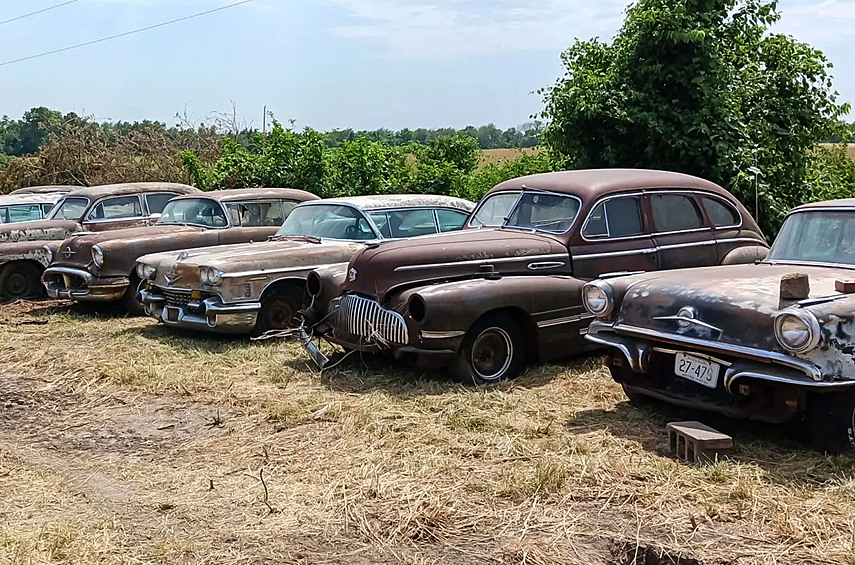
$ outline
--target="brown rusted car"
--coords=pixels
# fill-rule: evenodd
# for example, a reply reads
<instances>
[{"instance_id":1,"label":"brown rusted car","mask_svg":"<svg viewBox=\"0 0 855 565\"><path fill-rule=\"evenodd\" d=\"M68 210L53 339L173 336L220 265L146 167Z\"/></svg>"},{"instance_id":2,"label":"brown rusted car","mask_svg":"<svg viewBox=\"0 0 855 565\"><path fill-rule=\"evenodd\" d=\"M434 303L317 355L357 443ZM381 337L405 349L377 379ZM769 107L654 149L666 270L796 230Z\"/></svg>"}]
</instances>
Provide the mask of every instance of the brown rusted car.
<instances>
[{"instance_id":1,"label":"brown rusted car","mask_svg":"<svg viewBox=\"0 0 855 565\"><path fill-rule=\"evenodd\" d=\"M583 338L592 315L584 310L580 291L585 282L609 272L645 271L752 261L764 257L768 247L754 220L729 192L710 182L688 175L655 170L571 170L518 178L497 185L482 199L468 222L469 230L406 242L376 243L356 256L346 269L312 273L306 283L316 302L306 313L316 332L349 349L391 353L397 358L426 365L448 367L466 382L489 383L516 376L529 361L556 359L591 347Z\"/></svg>"},{"instance_id":2,"label":"brown rusted car","mask_svg":"<svg viewBox=\"0 0 855 565\"><path fill-rule=\"evenodd\" d=\"M76 235L64 241L49 268L45 270L42 279L49 296L84 302L103 302L123 300L127 308L134 313L144 312L138 296L145 283L135 273L135 261L144 254L266 239L276 232L289 213L298 203L319 198L309 192L285 188L255 188L217 191L174 198L165 207L155 225L114 231L107 233Z\"/></svg>"},{"instance_id":3,"label":"brown rusted car","mask_svg":"<svg viewBox=\"0 0 855 565\"><path fill-rule=\"evenodd\" d=\"M87 231L96 232L149 224L154 220L153 215L160 213L168 200L178 195L200 192L196 188L183 184L150 182L107 185L76 189L64 194L45 219L4 225L0 225L0 299L14 299L41 295L44 291L39 277L51 261L56 247L71 234ZM56 187L46 187L47 192Z\"/></svg>"},{"instance_id":4,"label":"brown rusted car","mask_svg":"<svg viewBox=\"0 0 855 565\"><path fill-rule=\"evenodd\" d=\"M591 325L586 338L592 343L610 348L607 360L612 375L633 402L650 397L677 405L742 418L773 422L804 421L815 447L835 452L855 449L855 198L800 206L788 215L765 260L757 264L645 274L592 281L583 290L587 310L598 317Z\"/></svg>"},{"instance_id":5,"label":"brown rusted car","mask_svg":"<svg viewBox=\"0 0 855 565\"><path fill-rule=\"evenodd\" d=\"M471 202L451 196L415 194L346 197L312 201L298 205L270 241L147 255L138 260L138 277L151 282L141 296L149 314L168 326L230 334L255 333L289 328L299 323L297 311L304 304L306 275L313 269L326 265L345 263L370 242L389 238L400 239L461 229L475 205Z\"/></svg>"}]
</instances>

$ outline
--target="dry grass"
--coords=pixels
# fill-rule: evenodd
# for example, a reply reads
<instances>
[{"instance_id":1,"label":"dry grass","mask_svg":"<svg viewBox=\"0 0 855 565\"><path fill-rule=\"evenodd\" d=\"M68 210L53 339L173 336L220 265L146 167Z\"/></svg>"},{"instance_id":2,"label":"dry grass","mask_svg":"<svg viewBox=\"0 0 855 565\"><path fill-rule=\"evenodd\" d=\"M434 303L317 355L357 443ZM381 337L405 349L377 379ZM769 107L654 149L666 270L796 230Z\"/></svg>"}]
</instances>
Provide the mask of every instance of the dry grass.
<instances>
[{"instance_id":1,"label":"dry grass","mask_svg":"<svg viewBox=\"0 0 855 565\"><path fill-rule=\"evenodd\" d=\"M0 563L392 563L705 563L855 563L855 463L847 459L822 457L788 438L789 429L713 421L736 436L733 457L706 468L681 464L664 453L664 423L687 415L660 407L640 410L629 405L593 357L573 360L562 366L543 366L504 386L479 391L453 383L441 374L421 373L374 360L355 360L320 376L310 371L296 345L176 335L147 320L101 315L43 304L3 306L0 312L0 354L6 370L0 389Z\"/></svg>"},{"instance_id":2,"label":"dry grass","mask_svg":"<svg viewBox=\"0 0 855 565\"><path fill-rule=\"evenodd\" d=\"M855 144L850 143L846 145L846 150L849 157L855 158ZM828 149L834 148L840 144L822 143L819 146Z\"/></svg>"},{"instance_id":3,"label":"dry grass","mask_svg":"<svg viewBox=\"0 0 855 565\"><path fill-rule=\"evenodd\" d=\"M540 148L535 147L533 148L515 148L489 149L483 150L478 165L479 168L489 164L499 164L504 163L518 159L522 154L534 155L540 152Z\"/></svg>"}]
</instances>

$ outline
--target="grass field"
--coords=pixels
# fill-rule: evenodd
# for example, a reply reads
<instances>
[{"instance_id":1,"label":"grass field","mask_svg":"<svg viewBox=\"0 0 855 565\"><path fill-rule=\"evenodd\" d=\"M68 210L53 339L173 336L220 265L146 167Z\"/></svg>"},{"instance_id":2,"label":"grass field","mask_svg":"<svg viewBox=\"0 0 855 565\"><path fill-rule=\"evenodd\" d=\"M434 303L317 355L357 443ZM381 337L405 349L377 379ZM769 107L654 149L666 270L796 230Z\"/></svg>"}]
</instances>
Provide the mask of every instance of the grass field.
<instances>
[{"instance_id":1,"label":"grass field","mask_svg":"<svg viewBox=\"0 0 855 565\"><path fill-rule=\"evenodd\" d=\"M479 168L489 164L499 164L505 162L512 161L524 154L536 154L542 150L539 148L521 148L517 149L512 148L492 149L482 150L481 157L479 163Z\"/></svg>"},{"instance_id":2,"label":"grass field","mask_svg":"<svg viewBox=\"0 0 855 565\"><path fill-rule=\"evenodd\" d=\"M626 402L595 356L534 368L514 382L481 390L454 384L443 373L421 373L372 359L354 359L320 375L310 369L296 344L176 335L144 318L127 318L46 302L0 306L0 355L4 367L0 390L0 563L28 564L199 563L227 564L286 563L728 564L855 563L855 462L812 453L790 437L798 430L703 419L735 436L733 457L705 468L674 461L665 450L664 423L696 416L660 407L637 409Z\"/></svg>"}]
</instances>

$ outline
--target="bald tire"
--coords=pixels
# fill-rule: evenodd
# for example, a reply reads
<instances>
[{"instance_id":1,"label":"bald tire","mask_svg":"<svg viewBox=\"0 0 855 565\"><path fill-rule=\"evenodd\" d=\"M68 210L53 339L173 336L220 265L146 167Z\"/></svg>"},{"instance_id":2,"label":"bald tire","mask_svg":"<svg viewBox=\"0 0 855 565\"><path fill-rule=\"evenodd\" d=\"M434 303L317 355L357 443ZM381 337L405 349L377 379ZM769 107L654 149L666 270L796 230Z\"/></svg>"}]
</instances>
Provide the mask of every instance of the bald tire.
<instances>
[{"instance_id":1,"label":"bald tire","mask_svg":"<svg viewBox=\"0 0 855 565\"><path fill-rule=\"evenodd\" d=\"M257 336L271 330L285 330L299 327L301 321L298 313L302 300L302 295L295 289L287 289L272 293L262 298L261 307L258 313L253 335Z\"/></svg>"},{"instance_id":2,"label":"bald tire","mask_svg":"<svg viewBox=\"0 0 855 565\"><path fill-rule=\"evenodd\" d=\"M494 384L517 377L526 366L526 343L522 328L512 316L504 313L494 313L486 315L476 322L468 331L454 363L451 367L452 374L463 382L480 386Z\"/></svg>"}]
</instances>

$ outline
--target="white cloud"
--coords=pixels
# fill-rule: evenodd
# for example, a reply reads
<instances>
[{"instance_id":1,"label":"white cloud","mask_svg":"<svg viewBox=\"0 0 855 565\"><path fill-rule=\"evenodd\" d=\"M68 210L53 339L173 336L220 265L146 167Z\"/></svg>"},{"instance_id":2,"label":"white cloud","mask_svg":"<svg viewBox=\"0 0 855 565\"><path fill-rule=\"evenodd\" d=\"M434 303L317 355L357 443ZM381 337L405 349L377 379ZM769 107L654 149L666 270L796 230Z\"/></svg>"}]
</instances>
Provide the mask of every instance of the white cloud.
<instances>
[{"instance_id":1,"label":"white cloud","mask_svg":"<svg viewBox=\"0 0 855 565\"><path fill-rule=\"evenodd\" d=\"M445 58L539 50L554 51L568 47L576 37L611 36L617 29L623 19L626 0L542 0L535 3L530 0L394 0L326 0L345 11L352 23L335 27L330 31L338 37L379 42L391 56L402 58Z\"/></svg>"},{"instance_id":2,"label":"white cloud","mask_svg":"<svg viewBox=\"0 0 855 565\"><path fill-rule=\"evenodd\" d=\"M783 16L776 29L782 32L791 34L799 40L814 44L848 41L855 39L855 1L849 0L826 0L805 3L791 0L780 3L779 8Z\"/></svg>"}]
</instances>

